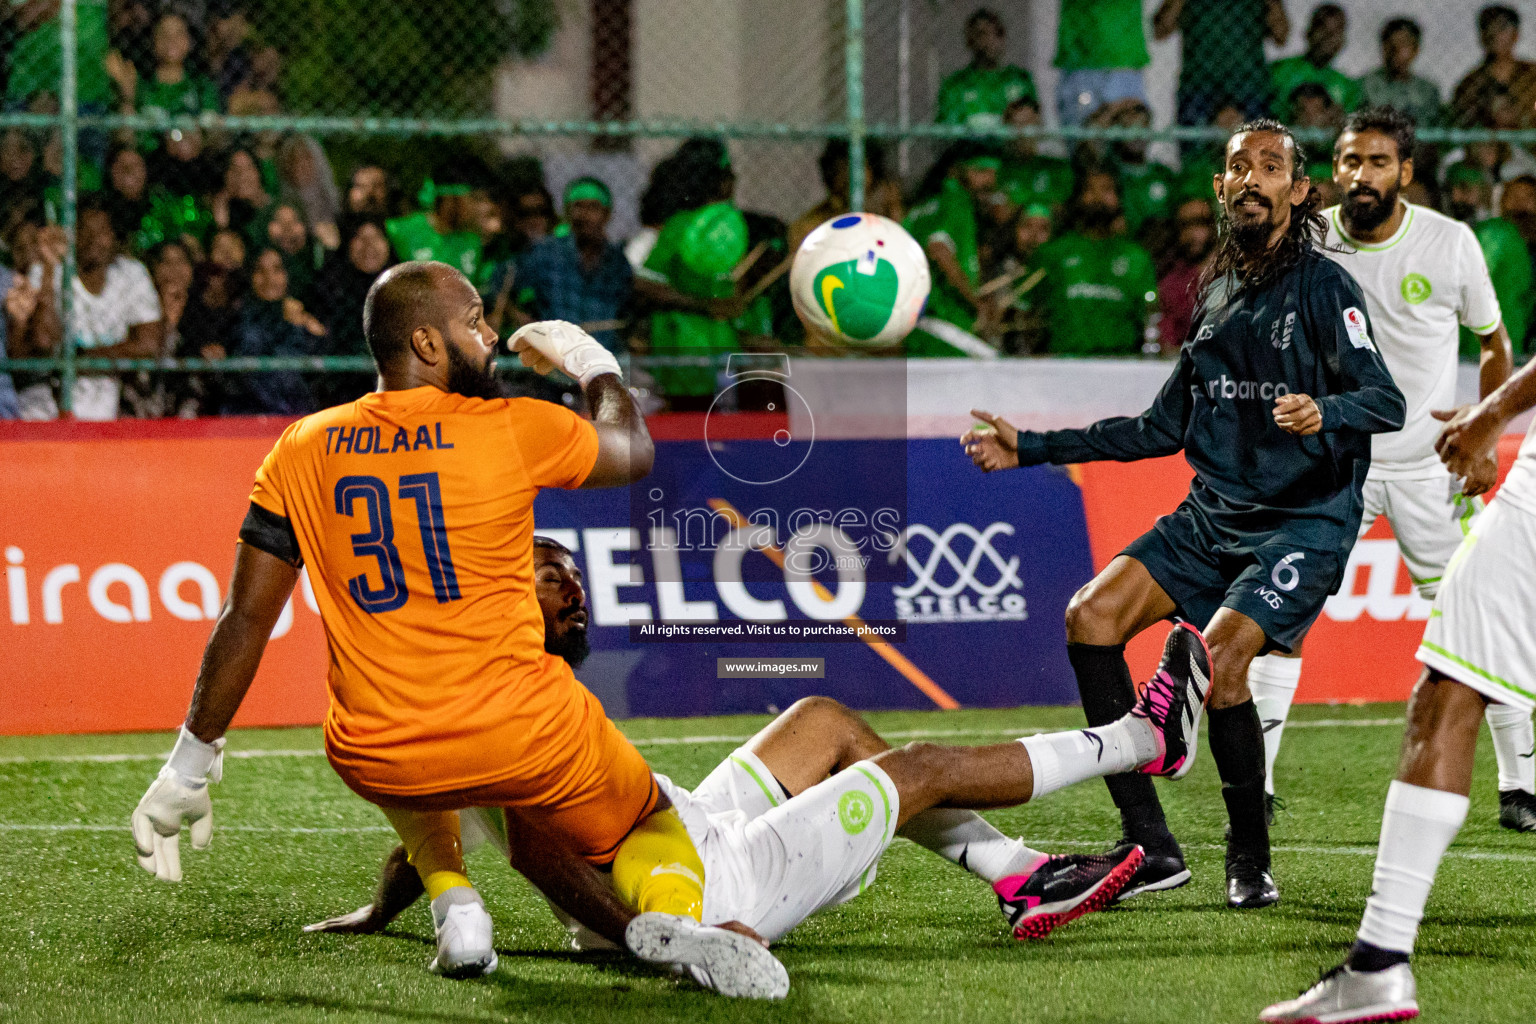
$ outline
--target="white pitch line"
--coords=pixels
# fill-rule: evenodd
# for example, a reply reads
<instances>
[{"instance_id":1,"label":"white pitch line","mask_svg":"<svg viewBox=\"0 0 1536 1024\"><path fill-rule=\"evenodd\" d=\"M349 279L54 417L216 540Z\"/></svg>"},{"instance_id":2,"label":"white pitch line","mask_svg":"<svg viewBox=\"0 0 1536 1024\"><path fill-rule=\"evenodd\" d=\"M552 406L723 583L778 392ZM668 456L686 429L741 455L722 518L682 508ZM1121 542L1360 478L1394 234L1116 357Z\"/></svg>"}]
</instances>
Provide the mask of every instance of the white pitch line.
<instances>
[{"instance_id":1,"label":"white pitch line","mask_svg":"<svg viewBox=\"0 0 1536 1024\"><path fill-rule=\"evenodd\" d=\"M169 751L158 753L120 753L0 757L0 765L15 765L51 763L74 763L97 764L164 761L169 755ZM898 730L881 733L885 738L897 740L1036 735L1057 730L1039 728L1025 729L976 728L947 730L937 729ZM755 734L735 735L720 734L673 737L630 738L636 747L684 746L746 742ZM1287 729L1371 727L1403 726L1403 718L1371 718L1367 719L1325 719L1287 722ZM225 757L237 759L324 757L324 749L254 749L226 751Z\"/></svg>"},{"instance_id":2,"label":"white pitch line","mask_svg":"<svg viewBox=\"0 0 1536 1024\"><path fill-rule=\"evenodd\" d=\"M60 755L29 757L21 756L0 758L0 764L61 763L85 763L94 764L165 761L169 756L169 751L159 753L123 753L76 755ZM322 749L254 749L225 751L225 757L234 759L323 757L326 752Z\"/></svg>"}]
</instances>

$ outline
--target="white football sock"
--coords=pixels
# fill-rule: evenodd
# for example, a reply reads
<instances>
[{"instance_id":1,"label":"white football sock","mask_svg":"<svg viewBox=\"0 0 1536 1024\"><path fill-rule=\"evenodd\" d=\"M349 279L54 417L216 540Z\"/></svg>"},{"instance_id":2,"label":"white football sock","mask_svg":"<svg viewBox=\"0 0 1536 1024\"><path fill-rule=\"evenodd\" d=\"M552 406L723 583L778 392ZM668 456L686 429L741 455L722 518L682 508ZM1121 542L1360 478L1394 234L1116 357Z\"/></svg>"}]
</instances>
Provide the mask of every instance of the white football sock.
<instances>
[{"instance_id":1,"label":"white football sock","mask_svg":"<svg viewBox=\"0 0 1536 1024\"><path fill-rule=\"evenodd\" d=\"M1301 675L1302 659L1282 657L1276 654L1253 658L1248 671L1247 680L1264 733L1266 793L1274 794L1274 767L1284 728Z\"/></svg>"},{"instance_id":2,"label":"white football sock","mask_svg":"<svg viewBox=\"0 0 1536 1024\"><path fill-rule=\"evenodd\" d=\"M1388 790L1371 892L1357 937L1382 949L1411 954L1437 867L1466 818L1470 799L1463 795L1421 787L1394 779Z\"/></svg>"},{"instance_id":3,"label":"white football sock","mask_svg":"<svg viewBox=\"0 0 1536 1024\"><path fill-rule=\"evenodd\" d=\"M1031 757L1034 784L1031 800L1085 780L1128 772L1158 756L1157 739L1150 722L1142 718L1127 715L1108 725L1094 728L1026 737L1019 740Z\"/></svg>"},{"instance_id":4,"label":"white football sock","mask_svg":"<svg viewBox=\"0 0 1536 1024\"><path fill-rule=\"evenodd\" d=\"M1536 731L1533 727L1531 714L1521 709L1507 705L1492 703L1485 710L1497 758L1500 791L1519 790L1536 793Z\"/></svg>"},{"instance_id":5,"label":"white football sock","mask_svg":"<svg viewBox=\"0 0 1536 1024\"><path fill-rule=\"evenodd\" d=\"M989 882L995 882L1002 878L1026 872L1048 856L1024 845L1020 840L1007 837L974 811L948 808L932 808L913 816L899 831L900 835L959 865Z\"/></svg>"}]
</instances>

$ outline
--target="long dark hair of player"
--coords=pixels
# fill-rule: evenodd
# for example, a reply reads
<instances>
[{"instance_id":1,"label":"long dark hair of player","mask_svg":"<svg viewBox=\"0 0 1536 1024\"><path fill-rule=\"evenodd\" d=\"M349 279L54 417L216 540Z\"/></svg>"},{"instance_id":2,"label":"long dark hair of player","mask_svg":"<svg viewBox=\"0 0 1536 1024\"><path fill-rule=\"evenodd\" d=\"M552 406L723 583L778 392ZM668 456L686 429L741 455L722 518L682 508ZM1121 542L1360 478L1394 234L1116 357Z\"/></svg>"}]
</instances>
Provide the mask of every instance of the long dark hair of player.
<instances>
[{"instance_id":1,"label":"long dark hair of player","mask_svg":"<svg viewBox=\"0 0 1536 1024\"><path fill-rule=\"evenodd\" d=\"M1272 280L1298 264L1307 252L1323 247L1328 224L1321 214L1321 197L1317 188L1311 185L1303 202L1291 207L1290 221L1283 238L1260 253L1251 253L1241 248L1232 236L1230 221L1223 202L1219 221L1217 245L1200 278L1200 293L1202 300L1213 284L1230 277L1242 288L1258 287ZM1290 130L1279 122L1267 117L1246 122L1233 135L1251 132L1272 132L1289 140L1292 151L1292 183L1307 177L1305 152Z\"/></svg>"}]
</instances>

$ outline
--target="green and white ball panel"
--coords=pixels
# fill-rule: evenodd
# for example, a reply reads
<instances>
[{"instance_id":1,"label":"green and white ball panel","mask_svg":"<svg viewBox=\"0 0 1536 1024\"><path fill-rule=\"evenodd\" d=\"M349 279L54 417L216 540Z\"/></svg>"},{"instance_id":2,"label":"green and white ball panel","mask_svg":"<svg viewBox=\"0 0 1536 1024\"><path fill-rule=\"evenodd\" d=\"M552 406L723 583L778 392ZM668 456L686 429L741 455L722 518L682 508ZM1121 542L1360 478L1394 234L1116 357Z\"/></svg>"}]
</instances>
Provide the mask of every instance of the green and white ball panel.
<instances>
[{"instance_id":1,"label":"green and white ball panel","mask_svg":"<svg viewBox=\"0 0 1536 1024\"><path fill-rule=\"evenodd\" d=\"M833 218L817 227L801 244L791 270L791 293L796 311L806 325L850 346L881 347L900 342L912 329L929 295L930 277L926 256L919 244L896 222L874 214L856 213Z\"/></svg>"}]
</instances>

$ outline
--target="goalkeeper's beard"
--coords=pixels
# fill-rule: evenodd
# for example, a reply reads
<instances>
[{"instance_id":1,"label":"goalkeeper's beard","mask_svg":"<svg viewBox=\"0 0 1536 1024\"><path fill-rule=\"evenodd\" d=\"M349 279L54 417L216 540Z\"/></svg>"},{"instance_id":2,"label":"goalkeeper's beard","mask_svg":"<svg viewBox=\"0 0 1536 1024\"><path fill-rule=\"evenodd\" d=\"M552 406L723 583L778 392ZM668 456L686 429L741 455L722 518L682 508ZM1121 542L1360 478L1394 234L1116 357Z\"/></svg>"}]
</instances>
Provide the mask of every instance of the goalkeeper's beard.
<instances>
[{"instance_id":1,"label":"goalkeeper's beard","mask_svg":"<svg viewBox=\"0 0 1536 1024\"><path fill-rule=\"evenodd\" d=\"M506 383L496 372L494 359L488 357L482 367L476 367L451 343L446 348L448 363L447 390L471 398L492 399L510 396L510 390Z\"/></svg>"},{"instance_id":2,"label":"goalkeeper's beard","mask_svg":"<svg viewBox=\"0 0 1536 1024\"><path fill-rule=\"evenodd\" d=\"M586 629L568 628L558 636L546 640L546 651L565 660L573 670L581 667L591 650Z\"/></svg>"}]
</instances>

